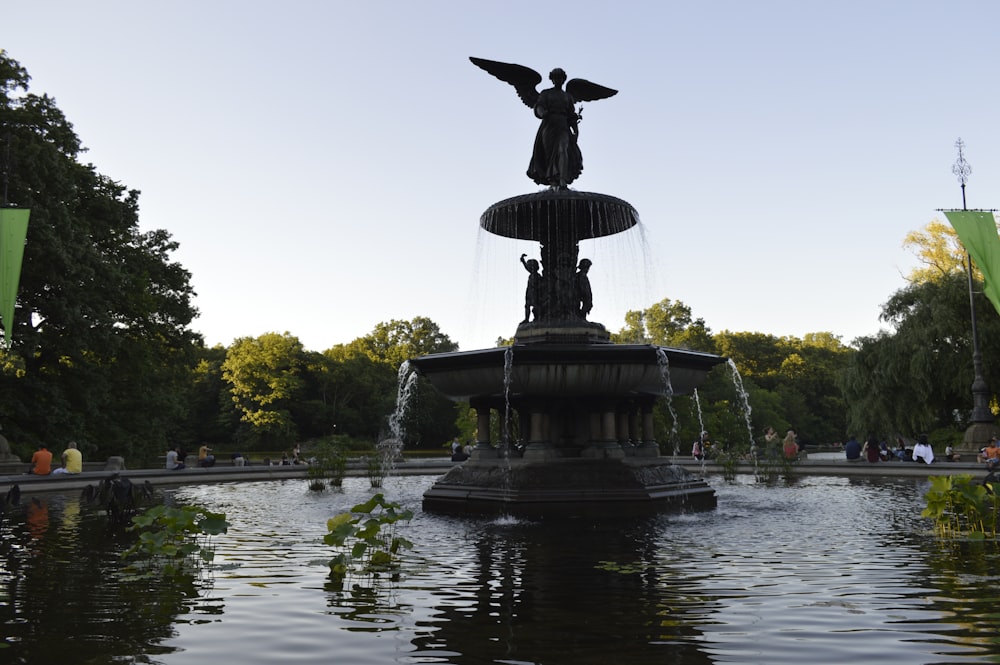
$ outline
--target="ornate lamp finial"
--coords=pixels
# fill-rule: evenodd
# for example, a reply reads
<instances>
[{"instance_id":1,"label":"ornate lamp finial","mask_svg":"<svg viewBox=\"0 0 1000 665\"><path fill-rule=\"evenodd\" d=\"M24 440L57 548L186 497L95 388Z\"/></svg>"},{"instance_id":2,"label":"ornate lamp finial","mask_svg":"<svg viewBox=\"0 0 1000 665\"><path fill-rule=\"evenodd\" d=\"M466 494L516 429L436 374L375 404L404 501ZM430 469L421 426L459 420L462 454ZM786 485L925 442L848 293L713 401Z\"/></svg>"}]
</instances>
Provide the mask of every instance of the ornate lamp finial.
<instances>
[{"instance_id":1,"label":"ornate lamp finial","mask_svg":"<svg viewBox=\"0 0 1000 665\"><path fill-rule=\"evenodd\" d=\"M971 167L964 157L964 142L960 137L954 142L958 152L958 157L952 168L953 174L958 178L962 191L963 210L966 209L966 199L965 190L968 177L972 171Z\"/></svg>"}]
</instances>

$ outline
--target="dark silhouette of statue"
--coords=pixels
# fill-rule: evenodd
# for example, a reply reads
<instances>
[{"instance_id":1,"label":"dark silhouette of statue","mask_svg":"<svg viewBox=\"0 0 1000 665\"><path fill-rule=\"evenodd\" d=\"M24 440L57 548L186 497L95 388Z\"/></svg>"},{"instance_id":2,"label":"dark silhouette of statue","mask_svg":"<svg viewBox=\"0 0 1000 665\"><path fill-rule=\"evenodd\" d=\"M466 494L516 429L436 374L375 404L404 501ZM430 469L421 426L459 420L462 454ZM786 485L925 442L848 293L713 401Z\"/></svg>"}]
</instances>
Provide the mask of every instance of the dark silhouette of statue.
<instances>
[{"instance_id":1,"label":"dark silhouette of statue","mask_svg":"<svg viewBox=\"0 0 1000 665\"><path fill-rule=\"evenodd\" d=\"M539 319L542 294L542 285L541 283L543 278L539 272L540 268L539 262L535 259L526 259L527 255L522 253L520 260L529 274L526 290L524 310L524 319L521 323L528 323L531 315L533 312L535 320Z\"/></svg>"},{"instance_id":2,"label":"dark silhouette of statue","mask_svg":"<svg viewBox=\"0 0 1000 665\"><path fill-rule=\"evenodd\" d=\"M592 309L593 304L592 299L592 291L589 279L588 273L592 263L589 259L584 258L579 263L577 272L575 276L575 292L577 304L577 312L580 317L585 319Z\"/></svg>"},{"instance_id":3,"label":"dark silhouette of statue","mask_svg":"<svg viewBox=\"0 0 1000 665\"><path fill-rule=\"evenodd\" d=\"M499 79L512 85L523 102L532 109L541 122L535 139L533 152L527 174L535 183L563 190L582 173L582 156L577 141L582 108L575 108L576 102L593 101L614 96L618 91L581 79L566 80L566 73L560 68L553 69L549 76L553 86L539 92L536 88L543 78L539 73L525 66L469 57L473 63Z\"/></svg>"}]
</instances>

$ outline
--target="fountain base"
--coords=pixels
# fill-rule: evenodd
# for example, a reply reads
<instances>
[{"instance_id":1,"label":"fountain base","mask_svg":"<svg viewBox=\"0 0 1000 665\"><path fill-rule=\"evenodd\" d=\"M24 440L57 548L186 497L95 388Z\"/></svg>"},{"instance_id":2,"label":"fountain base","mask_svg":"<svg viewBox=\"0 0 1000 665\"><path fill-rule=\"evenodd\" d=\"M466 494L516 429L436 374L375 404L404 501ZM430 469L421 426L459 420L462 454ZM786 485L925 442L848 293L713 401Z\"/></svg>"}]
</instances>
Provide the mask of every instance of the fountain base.
<instances>
[{"instance_id":1,"label":"fountain base","mask_svg":"<svg viewBox=\"0 0 1000 665\"><path fill-rule=\"evenodd\" d=\"M455 514L506 514L531 517L543 516L610 515L657 513L666 510L706 510L716 507L715 491L704 480L662 458L627 457L623 459L595 459L573 458L550 460L540 463L516 459L475 459L453 468L424 493L423 507L426 511Z\"/></svg>"}]
</instances>

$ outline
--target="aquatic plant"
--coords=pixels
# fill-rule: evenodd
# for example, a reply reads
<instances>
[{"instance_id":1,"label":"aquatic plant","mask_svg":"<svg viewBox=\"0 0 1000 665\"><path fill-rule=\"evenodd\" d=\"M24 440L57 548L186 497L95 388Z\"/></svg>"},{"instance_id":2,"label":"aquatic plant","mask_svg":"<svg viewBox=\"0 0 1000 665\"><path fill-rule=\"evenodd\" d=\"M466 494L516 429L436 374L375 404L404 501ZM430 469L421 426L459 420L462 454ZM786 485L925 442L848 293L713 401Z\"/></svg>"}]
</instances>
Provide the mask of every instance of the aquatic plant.
<instances>
[{"instance_id":1,"label":"aquatic plant","mask_svg":"<svg viewBox=\"0 0 1000 665\"><path fill-rule=\"evenodd\" d=\"M398 556L402 549L412 549L413 543L395 534L396 522L412 520L413 512L396 503L387 501L382 493L377 493L366 502L353 506L349 512L339 514L327 521L328 534L324 536L324 542L338 549L336 556L329 561L331 579L342 584L344 579L352 573L376 578L383 574L397 575L399 563Z\"/></svg>"},{"instance_id":2,"label":"aquatic plant","mask_svg":"<svg viewBox=\"0 0 1000 665\"><path fill-rule=\"evenodd\" d=\"M936 476L930 478L930 489L923 495L927 503L921 515L933 519L938 535L943 538L962 538L974 540L981 540L987 538L997 539L998 514L1000 516L1000 501L996 493L1000 486L998 479L989 477L982 482L974 480L970 474L952 476Z\"/></svg>"},{"instance_id":3,"label":"aquatic plant","mask_svg":"<svg viewBox=\"0 0 1000 665\"><path fill-rule=\"evenodd\" d=\"M137 541L122 554L122 558L135 560L133 570L140 573L157 574L165 577L180 575L192 567L211 562L214 556L213 536L227 532L229 524L224 513L214 513L196 504L177 507L157 505L133 517L127 532L139 533Z\"/></svg>"},{"instance_id":4,"label":"aquatic plant","mask_svg":"<svg viewBox=\"0 0 1000 665\"><path fill-rule=\"evenodd\" d=\"M343 446L336 441L324 441L317 444L311 452L307 474L310 489L316 491L324 491L328 485L332 487L341 487L346 470L347 456Z\"/></svg>"},{"instance_id":5,"label":"aquatic plant","mask_svg":"<svg viewBox=\"0 0 1000 665\"><path fill-rule=\"evenodd\" d=\"M369 480L370 487L374 489L381 488L385 478L388 474L389 469L383 456L377 453L376 454L364 457L363 460L366 466L366 474Z\"/></svg>"}]
</instances>

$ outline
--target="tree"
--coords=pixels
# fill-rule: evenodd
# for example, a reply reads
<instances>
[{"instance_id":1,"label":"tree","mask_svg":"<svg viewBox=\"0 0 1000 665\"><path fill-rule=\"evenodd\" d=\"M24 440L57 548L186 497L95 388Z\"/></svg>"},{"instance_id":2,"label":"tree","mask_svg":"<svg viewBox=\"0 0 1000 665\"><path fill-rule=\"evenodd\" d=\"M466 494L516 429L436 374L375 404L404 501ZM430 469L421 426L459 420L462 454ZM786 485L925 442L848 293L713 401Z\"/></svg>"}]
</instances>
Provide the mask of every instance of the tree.
<instances>
[{"instance_id":1,"label":"tree","mask_svg":"<svg viewBox=\"0 0 1000 665\"><path fill-rule=\"evenodd\" d=\"M76 439L88 456L123 455L140 458L164 449L169 439L180 434L185 423L187 375L199 337L188 328L197 313L191 303L190 273L169 259L178 246L164 230L138 231L138 193L97 173L94 166L77 161L83 149L71 125L49 96L30 93L27 71L0 50L0 138L5 144L8 205L32 209L13 325L12 348L0 354L5 372L0 377L0 414L7 435L22 453L42 440L48 444Z\"/></svg>"},{"instance_id":2,"label":"tree","mask_svg":"<svg viewBox=\"0 0 1000 665\"><path fill-rule=\"evenodd\" d=\"M386 415L392 412L395 404L397 380L397 369L388 363L375 360L365 351L365 343L360 338L347 345L337 345L323 352L326 361L323 375L319 382L322 387L323 402L329 407L331 426L335 424L337 433L350 436L374 443L384 431Z\"/></svg>"},{"instance_id":3,"label":"tree","mask_svg":"<svg viewBox=\"0 0 1000 665\"><path fill-rule=\"evenodd\" d=\"M714 349L711 332L702 318L693 319L690 307L681 302L664 299L642 311L628 311L625 316L625 325L614 338L615 343L647 343L712 353Z\"/></svg>"},{"instance_id":4,"label":"tree","mask_svg":"<svg viewBox=\"0 0 1000 665\"><path fill-rule=\"evenodd\" d=\"M921 282L915 282L895 293L883 307L882 319L892 324L896 331L859 340L859 349L841 380L849 408L849 424L857 431L871 430L909 435L944 428L958 435L971 413L971 387L974 376L972 364L971 318L967 277L958 271ZM1000 317L981 292L975 292L978 329L982 349L1000 349ZM1000 386L1000 364L994 354L984 353L983 373L988 386Z\"/></svg>"},{"instance_id":5,"label":"tree","mask_svg":"<svg viewBox=\"0 0 1000 665\"><path fill-rule=\"evenodd\" d=\"M441 332L437 324L425 317L416 317L409 322L397 320L378 324L372 333L356 341L352 346L372 359L392 369L395 374L406 360L428 354L456 351L458 347L448 336ZM456 413L452 403L431 387L427 381L421 378L408 396L412 402L403 423L405 443L414 446L435 447L456 434ZM385 415L393 413L391 408Z\"/></svg>"},{"instance_id":6,"label":"tree","mask_svg":"<svg viewBox=\"0 0 1000 665\"><path fill-rule=\"evenodd\" d=\"M302 397L303 382L302 373L305 363L305 354L302 344L297 338L287 332L283 334L268 333L255 338L246 337L235 340L229 348L222 366L224 379L229 383L233 402L241 413L241 419L248 427L243 438L252 445L278 447L288 446L296 440L299 431L291 413L292 405Z\"/></svg>"},{"instance_id":7,"label":"tree","mask_svg":"<svg viewBox=\"0 0 1000 665\"><path fill-rule=\"evenodd\" d=\"M358 340L358 347L374 360L386 363L397 368L406 360L428 354L456 351L458 347L448 336L441 332L437 324L425 317L417 316L410 321L394 320L377 324L372 332Z\"/></svg>"},{"instance_id":8,"label":"tree","mask_svg":"<svg viewBox=\"0 0 1000 665\"><path fill-rule=\"evenodd\" d=\"M953 227L935 219L930 222L920 231L913 231L907 234L903 242L904 248L913 250L922 266L914 269L907 277L908 281L915 283L937 280L942 277L964 271L966 256L965 251Z\"/></svg>"}]
</instances>

